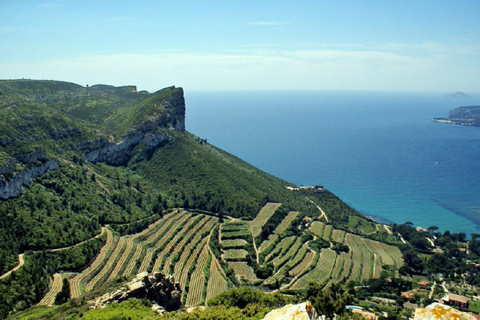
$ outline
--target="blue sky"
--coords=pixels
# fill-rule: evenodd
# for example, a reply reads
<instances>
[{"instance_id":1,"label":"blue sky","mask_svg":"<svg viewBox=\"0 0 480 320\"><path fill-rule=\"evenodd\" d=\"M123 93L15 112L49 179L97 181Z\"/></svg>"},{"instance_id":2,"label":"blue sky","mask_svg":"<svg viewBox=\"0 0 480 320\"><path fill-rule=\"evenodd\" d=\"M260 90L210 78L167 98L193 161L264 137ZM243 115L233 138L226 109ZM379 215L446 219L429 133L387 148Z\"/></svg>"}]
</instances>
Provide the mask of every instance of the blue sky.
<instances>
[{"instance_id":1,"label":"blue sky","mask_svg":"<svg viewBox=\"0 0 480 320\"><path fill-rule=\"evenodd\" d=\"M353 90L469 92L478 92L480 81L480 6L479 0L435 1L426 0L418 1L248 1L199 1L75 1L71 0L35 1L0 1L0 78L56 79L75 82L83 85L101 83L117 85L135 84L141 89L152 91L171 85L181 86L188 90Z\"/></svg>"}]
</instances>

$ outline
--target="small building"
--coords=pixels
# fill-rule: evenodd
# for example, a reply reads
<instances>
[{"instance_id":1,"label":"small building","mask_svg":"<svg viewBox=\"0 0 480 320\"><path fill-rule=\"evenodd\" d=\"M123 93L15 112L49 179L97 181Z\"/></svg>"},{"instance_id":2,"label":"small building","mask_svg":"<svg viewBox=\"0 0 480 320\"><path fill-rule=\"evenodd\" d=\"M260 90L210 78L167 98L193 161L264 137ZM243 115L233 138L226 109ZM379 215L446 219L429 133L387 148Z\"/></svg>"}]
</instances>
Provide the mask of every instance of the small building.
<instances>
[{"instance_id":1,"label":"small building","mask_svg":"<svg viewBox=\"0 0 480 320\"><path fill-rule=\"evenodd\" d=\"M427 281L422 281L418 283L420 286L428 286L429 284L429 282Z\"/></svg>"},{"instance_id":2,"label":"small building","mask_svg":"<svg viewBox=\"0 0 480 320\"><path fill-rule=\"evenodd\" d=\"M468 307L468 301L469 299L467 297L460 295L449 293L446 299L446 303L450 305L467 309Z\"/></svg>"}]
</instances>

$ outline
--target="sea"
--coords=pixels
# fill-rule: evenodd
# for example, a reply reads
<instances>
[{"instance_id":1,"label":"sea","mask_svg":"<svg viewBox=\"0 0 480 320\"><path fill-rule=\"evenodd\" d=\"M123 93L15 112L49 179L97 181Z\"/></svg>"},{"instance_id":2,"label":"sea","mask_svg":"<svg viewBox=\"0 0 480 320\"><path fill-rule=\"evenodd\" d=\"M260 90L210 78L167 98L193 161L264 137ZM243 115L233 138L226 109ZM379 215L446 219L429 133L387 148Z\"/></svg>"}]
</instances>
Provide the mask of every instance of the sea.
<instances>
[{"instance_id":1,"label":"sea","mask_svg":"<svg viewBox=\"0 0 480 320\"><path fill-rule=\"evenodd\" d=\"M480 233L480 127L470 127L431 122L432 117L448 117L449 110L460 106L480 105L480 94L467 98L447 98L441 93L317 91L190 92L186 91L187 114L186 127L189 132L275 176L300 186L322 185L334 193L356 210L385 224L410 222L421 227L437 226L440 230L467 234Z\"/></svg>"}]
</instances>

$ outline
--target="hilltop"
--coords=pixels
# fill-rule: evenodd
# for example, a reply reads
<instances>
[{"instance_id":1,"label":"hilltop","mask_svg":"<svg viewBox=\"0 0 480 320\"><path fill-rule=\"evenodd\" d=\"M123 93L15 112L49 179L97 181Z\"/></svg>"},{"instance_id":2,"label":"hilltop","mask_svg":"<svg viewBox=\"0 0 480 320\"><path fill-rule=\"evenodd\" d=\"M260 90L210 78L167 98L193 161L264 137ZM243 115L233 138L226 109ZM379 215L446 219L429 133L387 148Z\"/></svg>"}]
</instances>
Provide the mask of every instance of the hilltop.
<instances>
[{"instance_id":1,"label":"hilltop","mask_svg":"<svg viewBox=\"0 0 480 320\"><path fill-rule=\"evenodd\" d=\"M399 276L424 275L434 267L425 256L432 257L438 239L432 233L414 230L410 225L390 226L379 224L352 209L327 189L319 185L301 188L266 173L188 132L185 127L186 105L182 88L170 87L151 93L137 90L134 86L115 87L104 85L86 87L58 81L4 80L0 84L0 264L0 318L38 304L33 313L44 312L86 314L86 302L115 290L141 272L171 274L178 283L177 297L184 307L205 306L228 290L243 285L255 287L267 292L301 295L307 292L310 281L315 280L320 287L349 283L353 293L358 285L366 283L393 297L406 287ZM445 250L446 254L465 243L465 238L450 238L453 247ZM69 300L69 305L49 310L48 305L61 304ZM414 248L425 250L422 258Z\"/></svg>"}]
</instances>

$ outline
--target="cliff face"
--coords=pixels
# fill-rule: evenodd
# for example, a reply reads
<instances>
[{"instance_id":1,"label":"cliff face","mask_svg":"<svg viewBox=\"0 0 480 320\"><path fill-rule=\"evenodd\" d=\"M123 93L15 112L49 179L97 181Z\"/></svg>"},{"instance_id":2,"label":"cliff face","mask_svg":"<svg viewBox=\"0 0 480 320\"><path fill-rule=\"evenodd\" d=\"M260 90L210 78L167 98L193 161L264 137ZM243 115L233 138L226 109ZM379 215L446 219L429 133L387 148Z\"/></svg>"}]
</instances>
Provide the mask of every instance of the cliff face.
<instances>
[{"instance_id":1,"label":"cliff face","mask_svg":"<svg viewBox=\"0 0 480 320\"><path fill-rule=\"evenodd\" d=\"M77 146L77 150L82 151L86 151L85 156L86 160L93 163L100 162L104 162L110 165L125 165L135 155L142 152L152 152L167 143L173 141L173 138L164 133L156 133L150 132L144 133L136 131L133 131L125 137L126 139L118 143L108 141L106 138L101 138L96 140L88 141L81 143ZM144 144L144 148L137 149L135 148L143 143Z\"/></svg>"},{"instance_id":2,"label":"cliff face","mask_svg":"<svg viewBox=\"0 0 480 320\"><path fill-rule=\"evenodd\" d=\"M122 141L116 143L105 138L98 139L79 143L76 147L77 150L85 152L86 160L94 163L99 162L104 162L110 165L124 165L136 155L143 154L138 160L142 160L147 155L166 144L175 140L168 134L168 130L185 131L185 103L182 89L177 89L174 94L169 100L153 101L152 103L156 105L161 112L157 112L153 115L146 114L146 119L122 137Z\"/></svg>"},{"instance_id":3,"label":"cliff face","mask_svg":"<svg viewBox=\"0 0 480 320\"><path fill-rule=\"evenodd\" d=\"M58 165L58 160L52 160L47 158L44 148L38 148L32 152L15 155L15 159L8 159L6 165L0 167L0 199L4 200L19 196L23 191L23 187L29 185L33 179L42 175L47 171L57 169ZM26 167L21 171L16 171L16 161L20 161Z\"/></svg>"},{"instance_id":4,"label":"cliff face","mask_svg":"<svg viewBox=\"0 0 480 320\"><path fill-rule=\"evenodd\" d=\"M39 139L33 139L30 134L24 138L20 132L15 138L10 131L0 135L0 148L10 148L12 143L15 139L21 140L24 145L39 144L48 141L54 141L55 149L49 149L48 155L58 154L59 159L65 150L73 150L80 156L93 163L102 162L116 166L125 165L135 157L136 161L140 161L150 156L154 151L163 146L174 141L170 130L185 131L185 102L182 88L169 87L152 94L142 93L130 90L127 95L130 103L127 107L125 102L123 113L112 104L104 120L98 119L91 125L102 124L98 129L91 130L99 137L93 140L79 141L82 137L82 131L75 126L76 118L72 116L73 112L69 105L53 105L55 99L49 97L49 93L58 100L59 93L47 91L46 96L42 95L44 114L49 114L49 101L54 112L62 111L62 115L69 121L68 126L51 123L47 126L42 127L42 123L31 121L23 117L25 127L38 127ZM34 178L58 167L59 160L47 158L47 149L36 147L35 151L16 154L11 151L7 152L0 167L0 199L7 199L19 196L23 191L23 187L28 186ZM98 86L98 90L103 90L101 103L105 103L107 96L122 93L121 97L126 95L124 88L106 87ZM94 115L83 115L84 119L95 118L95 108L83 110ZM120 137L120 141L114 141L112 134L121 134L118 132L128 132ZM7 108L0 111L11 109L12 100L4 99ZM118 96L111 96L112 101L118 101ZM105 132L103 127L108 127L110 131ZM95 101L89 101L90 105L95 105ZM60 92L65 96L65 88ZM75 93L80 90L75 87Z\"/></svg>"}]
</instances>

